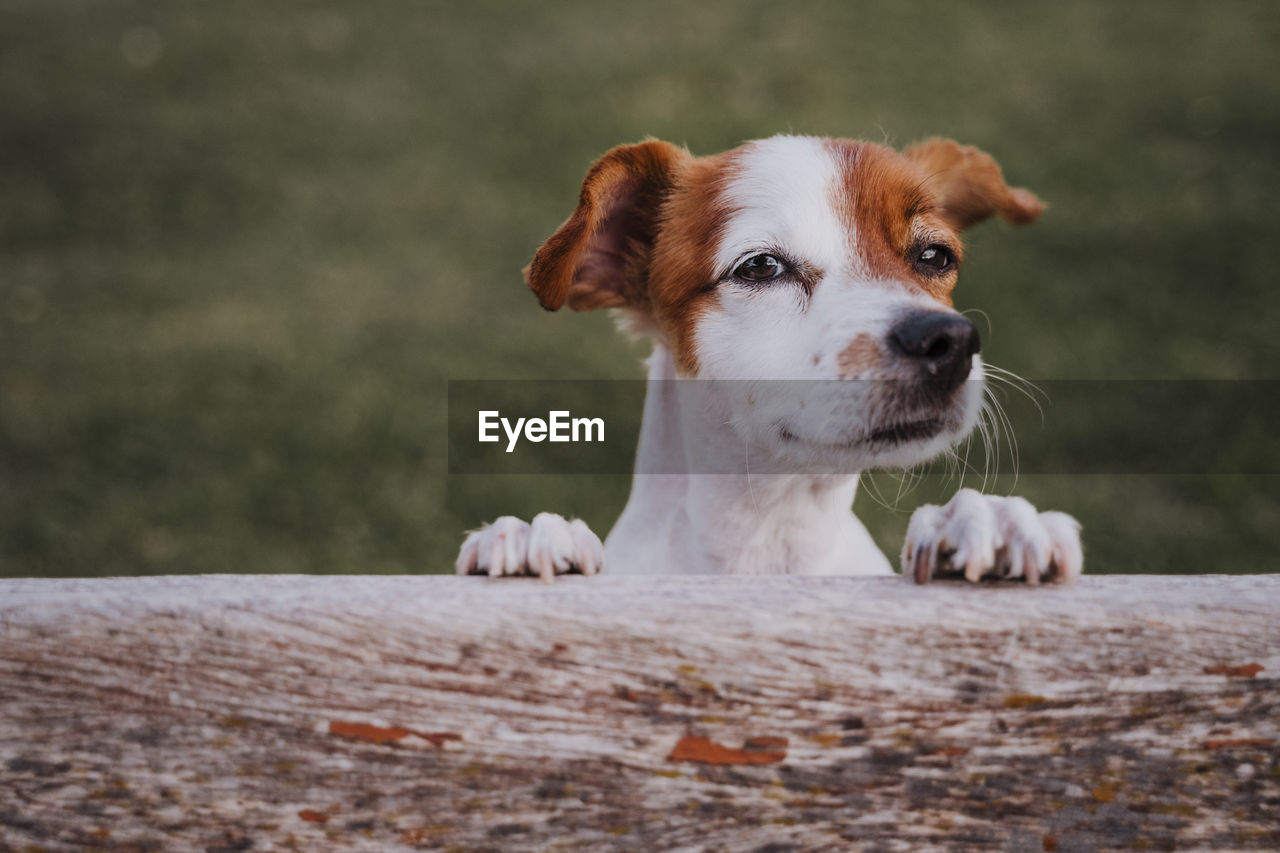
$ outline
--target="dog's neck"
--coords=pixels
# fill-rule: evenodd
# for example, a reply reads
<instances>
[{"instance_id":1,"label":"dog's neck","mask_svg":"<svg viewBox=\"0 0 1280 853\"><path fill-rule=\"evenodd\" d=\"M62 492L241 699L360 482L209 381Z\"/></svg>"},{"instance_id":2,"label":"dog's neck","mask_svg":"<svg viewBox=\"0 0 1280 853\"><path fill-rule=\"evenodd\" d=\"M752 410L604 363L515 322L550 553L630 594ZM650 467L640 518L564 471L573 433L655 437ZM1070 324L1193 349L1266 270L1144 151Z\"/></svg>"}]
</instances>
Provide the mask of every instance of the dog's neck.
<instances>
[{"instance_id":1,"label":"dog's neck","mask_svg":"<svg viewBox=\"0 0 1280 853\"><path fill-rule=\"evenodd\" d=\"M659 344L648 362L648 384L631 493L625 510L606 543L610 570L631 573L654 573L698 567L713 572L735 574L861 574L889 572L887 563L851 510L859 475L816 475L776 472L765 457L752 458L750 448L703 394L692 393L688 380L678 380L672 356Z\"/></svg>"},{"instance_id":2,"label":"dog's neck","mask_svg":"<svg viewBox=\"0 0 1280 853\"><path fill-rule=\"evenodd\" d=\"M655 350L647 362L648 380L634 473L647 475L670 474L714 475L762 483L765 488L782 489L781 497L788 497L792 489L808 490L811 484L857 483L858 472L818 477L797 473L795 464L774 459L768 452L745 441L729 422L733 415L733 403L728 399L742 382L679 378L670 352L660 344L655 344ZM734 481L733 490L743 483Z\"/></svg>"}]
</instances>

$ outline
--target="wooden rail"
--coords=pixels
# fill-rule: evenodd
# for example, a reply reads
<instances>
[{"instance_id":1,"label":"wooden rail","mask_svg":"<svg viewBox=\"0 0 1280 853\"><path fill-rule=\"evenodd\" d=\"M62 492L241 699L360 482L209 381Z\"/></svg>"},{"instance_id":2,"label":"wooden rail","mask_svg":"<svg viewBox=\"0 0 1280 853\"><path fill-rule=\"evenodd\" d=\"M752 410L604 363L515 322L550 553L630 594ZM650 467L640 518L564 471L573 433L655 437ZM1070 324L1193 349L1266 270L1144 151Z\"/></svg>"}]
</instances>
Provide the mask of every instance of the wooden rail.
<instances>
[{"instance_id":1,"label":"wooden rail","mask_svg":"<svg viewBox=\"0 0 1280 853\"><path fill-rule=\"evenodd\" d=\"M1092 577L1065 589L943 583L920 588L896 579L567 578L554 582L443 577L202 577L0 582L0 850L911 850L1248 850L1280 847L1280 576Z\"/></svg>"}]
</instances>

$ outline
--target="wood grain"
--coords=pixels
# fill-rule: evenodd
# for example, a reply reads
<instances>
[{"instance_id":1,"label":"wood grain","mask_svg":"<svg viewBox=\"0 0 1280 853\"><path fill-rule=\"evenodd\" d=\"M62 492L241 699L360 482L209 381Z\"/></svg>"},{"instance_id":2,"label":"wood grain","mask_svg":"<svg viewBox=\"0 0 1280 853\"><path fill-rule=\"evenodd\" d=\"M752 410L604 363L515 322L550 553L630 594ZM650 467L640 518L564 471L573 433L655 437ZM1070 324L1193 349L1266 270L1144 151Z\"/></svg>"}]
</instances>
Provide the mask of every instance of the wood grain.
<instances>
[{"instance_id":1,"label":"wood grain","mask_svg":"<svg viewBox=\"0 0 1280 853\"><path fill-rule=\"evenodd\" d=\"M911 850L1254 850L1280 847L1280 576L1092 577L1065 589L943 583L920 588L896 579L565 578L554 582L443 577L204 577L0 582L0 850Z\"/></svg>"}]
</instances>

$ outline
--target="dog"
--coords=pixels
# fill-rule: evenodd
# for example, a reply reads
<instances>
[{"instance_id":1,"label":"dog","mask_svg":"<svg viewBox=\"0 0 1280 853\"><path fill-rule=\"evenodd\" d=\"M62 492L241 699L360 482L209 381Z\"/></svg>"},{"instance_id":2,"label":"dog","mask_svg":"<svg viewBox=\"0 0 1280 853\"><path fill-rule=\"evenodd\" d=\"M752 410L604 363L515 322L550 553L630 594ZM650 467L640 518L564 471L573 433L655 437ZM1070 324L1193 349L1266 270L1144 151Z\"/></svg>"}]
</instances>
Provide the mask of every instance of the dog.
<instances>
[{"instance_id":1,"label":"dog","mask_svg":"<svg viewBox=\"0 0 1280 853\"><path fill-rule=\"evenodd\" d=\"M784 135L748 143L719 155L696 158L685 148L655 139L611 149L590 168L573 213L538 250L523 276L545 310L615 309L625 330L654 339L631 494L604 546L584 522L542 512L529 523L508 515L467 535L456 562L458 574L540 576L576 573L701 573L749 575L888 575L894 571L851 509L861 470L914 465L946 452L976 427L987 377L976 327L952 307L965 230L995 215L1016 226L1037 220L1045 205L1028 190L1007 186L997 162L978 149L937 137L899 151L862 141ZM1027 500L961 489L945 506L922 506L911 516L901 557L903 575L920 583L942 576L1064 582L1078 578L1084 566L1079 524L1066 513L1037 511ZM697 405L680 394L683 386L709 389Z\"/></svg>"}]
</instances>

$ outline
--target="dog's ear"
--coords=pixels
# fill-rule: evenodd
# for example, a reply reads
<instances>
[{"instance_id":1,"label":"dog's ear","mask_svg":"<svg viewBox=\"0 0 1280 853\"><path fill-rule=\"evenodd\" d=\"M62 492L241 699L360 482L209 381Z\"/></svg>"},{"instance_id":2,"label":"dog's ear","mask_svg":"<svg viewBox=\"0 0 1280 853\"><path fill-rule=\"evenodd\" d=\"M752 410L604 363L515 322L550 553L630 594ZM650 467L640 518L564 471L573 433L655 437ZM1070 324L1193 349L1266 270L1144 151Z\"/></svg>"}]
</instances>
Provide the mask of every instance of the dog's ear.
<instances>
[{"instance_id":1,"label":"dog's ear","mask_svg":"<svg viewBox=\"0 0 1280 853\"><path fill-rule=\"evenodd\" d=\"M962 230L995 215L1013 224L1026 224L1035 220L1045 209L1044 203L1028 190L1010 187L1005 183L1000 167L989 155L974 147L961 145L949 139L934 138L912 146L903 152L904 156L918 164L925 176L925 185L936 196L942 217L953 227Z\"/></svg>"},{"instance_id":2,"label":"dog's ear","mask_svg":"<svg viewBox=\"0 0 1280 853\"><path fill-rule=\"evenodd\" d=\"M537 250L531 263L523 270L525 279L545 309L555 310L566 304L575 311L624 306L643 300L643 275L657 231L661 207L681 166L692 158L687 150L661 141L654 140L613 148L593 165L583 183L577 208L565 223Z\"/></svg>"}]
</instances>

